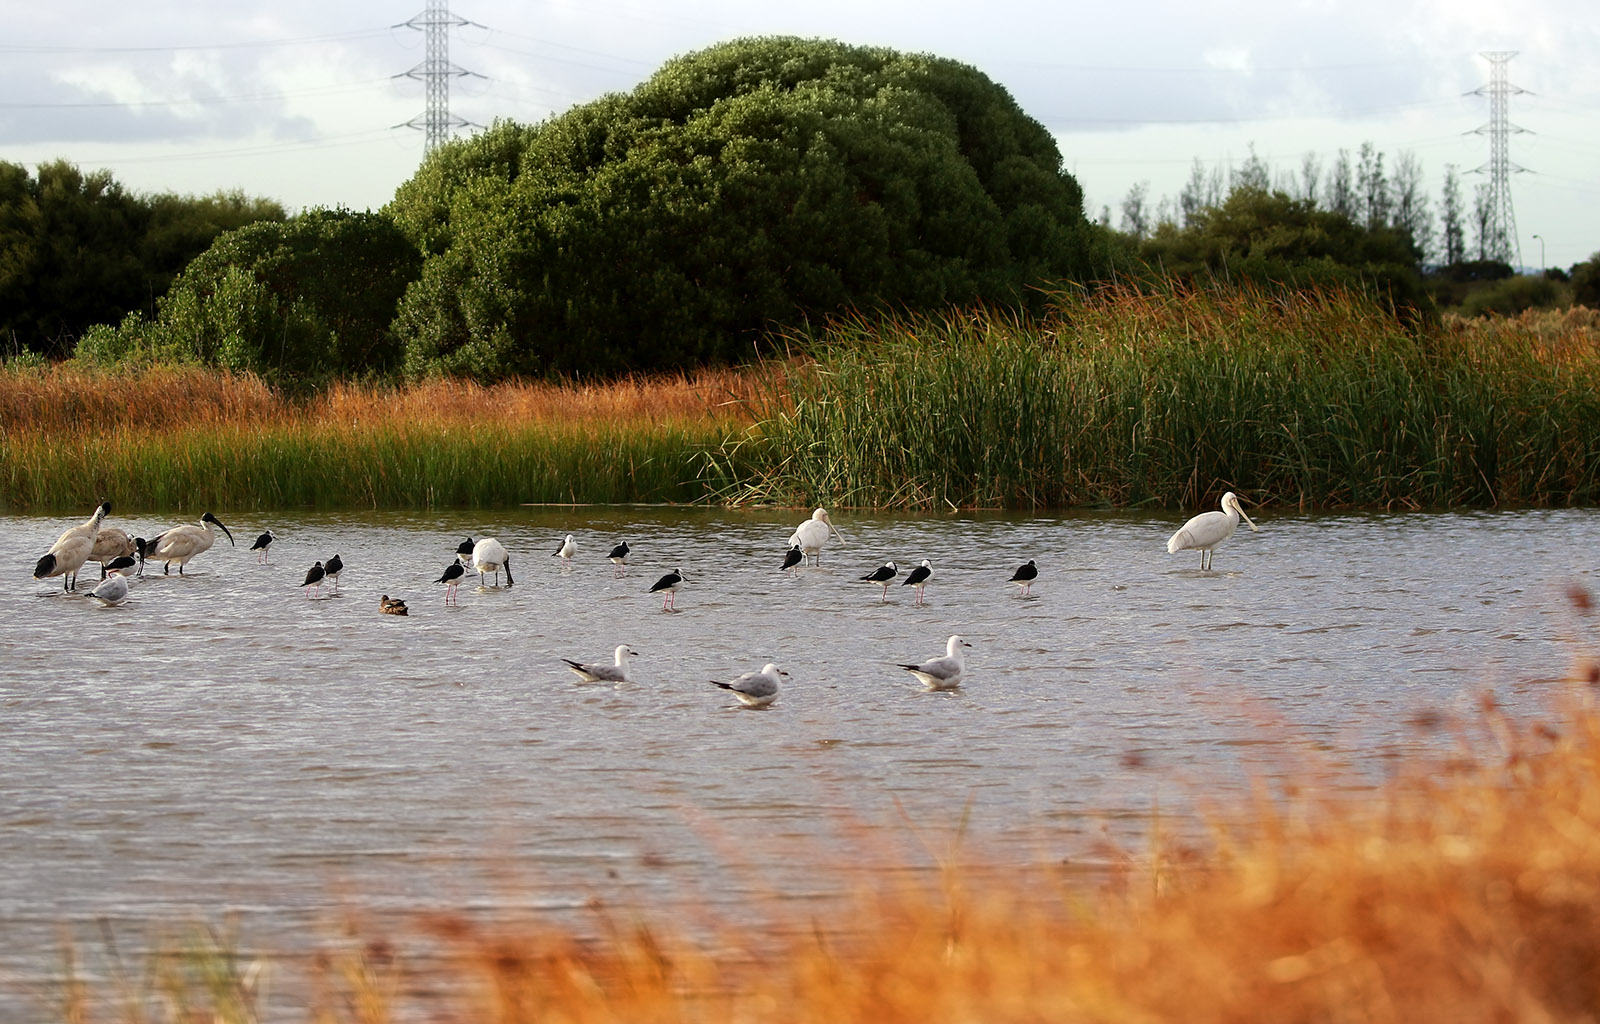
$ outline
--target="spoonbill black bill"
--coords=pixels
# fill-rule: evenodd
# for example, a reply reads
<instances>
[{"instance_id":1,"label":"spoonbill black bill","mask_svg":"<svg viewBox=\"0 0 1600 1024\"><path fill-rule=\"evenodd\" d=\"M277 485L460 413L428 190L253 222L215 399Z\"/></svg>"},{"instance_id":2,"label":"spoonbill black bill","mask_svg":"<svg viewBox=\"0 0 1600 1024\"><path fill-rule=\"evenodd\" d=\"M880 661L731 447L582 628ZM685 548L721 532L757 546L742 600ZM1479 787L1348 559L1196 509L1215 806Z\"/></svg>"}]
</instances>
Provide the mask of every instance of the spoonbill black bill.
<instances>
[{"instance_id":1,"label":"spoonbill black bill","mask_svg":"<svg viewBox=\"0 0 1600 1024\"><path fill-rule=\"evenodd\" d=\"M899 666L918 678L929 691L951 690L957 688L961 683L964 670L963 648L972 646L959 635L953 635L948 638L946 654L918 664L903 664Z\"/></svg>"},{"instance_id":2,"label":"spoonbill black bill","mask_svg":"<svg viewBox=\"0 0 1600 1024\"><path fill-rule=\"evenodd\" d=\"M445 568L440 578L434 582L445 585L445 605L459 605L457 590L460 581L465 574L465 567L459 557Z\"/></svg>"},{"instance_id":3,"label":"spoonbill black bill","mask_svg":"<svg viewBox=\"0 0 1600 1024\"><path fill-rule=\"evenodd\" d=\"M927 559L923 559L920 564L912 569L901 584L903 586L911 586L915 587L916 604L920 605L924 603L924 593L925 585L932 575L931 562Z\"/></svg>"},{"instance_id":4,"label":"spoonbill black bill","mask_svg":"<svg viewBox=\"0 0 1600 1024\"><path fill-rule=\"evenodd\" d=\"M663 605L663 610L675 609L675 595L685 580L679 568L661 577L650 589L650 593L662 592L664 596Z\"/></svg>"},{"instance_id":5,"label":"spoonbill black bill","mask_svg":"<svg viewBox=\"0 0 1600 1024\"><path fill-rule=\"evenodd\" d=\"M204 513L198 524L186 524L171 528L147 542L147 559L164 562L164 575L170 573L170 566L175 563L179 566L180 576L184 574L184 568L187 562L212 547L215 540L215 530L220 529L228 537L230 544L234 544L231 532L209 511Z\"/></svg>"},{"instance_id":6,"label":"spoonbill black bill","mask_svg":"<svg viewBox=\"0 0 1600 1024\"><path fill-rule=\"evenodd\" d=\"M1031 596L1031 586L1039 574L1034 560L1030 560L1017 569L1009 581L1018 585L1021 591L1021 596Z\"/></svg>"},{"instance_id":7,"label":"spoonbill black bill","mask_svg":"<svg viewBox=\"0 0 1600 1024\"><path fill-rule=\"evenodd\" d=\"M818 507L810 518L798 525L790 541L798 544L806 556L814 559L816 564L820 564L820 551L827 542L830 536L837 536L841 544L845 543L843 536L832 523L827 510Z\"/></svg>"},{"instance_id":8,"label":"spoonbill black bill","mask_svg":"<svg viewBox=\"0 0 1600 1024\"><path fill-rule=\"evenodd\" d=\"M509 555L506 548L495 538L484 538L473 545L469 556L472 566L480 576L480 587L484 587L484 575L493 572L495 580L495 587L499 587L499 573L503 569L506 576L506 588L514 585L509 562Z\"/></svg>"},{"instance_id":9,"label":"spoonbill black bill","mask_svg":"<svg viewBox=\"0 0 1600 1024\"><path fill-rule=\"evenodd\" d=\"M713 685L731 692L745 707L763 708L772 704L779 695L780 677L789 675L773 663L767 663L761 670L744 673L730 682L711 681Z\"/></svg>"},{"instance_id":10,"label":"spoonbill black bill","mask_svg":"<svg viewBox=\"0 0 1600 1024\"><path fill-rule=\"evenodd\" d=\"M1202 513L1188 520L1167 542L1168 554L1188 549L1199 550L1201 554L1201 570L1205 571L1211 568L1215 548L1235 534L1241 516L1253 532L1259 532L1258 528L1243 510L1236 495L1231 491L1224 494L1220 501L1220 510Z\"/></svg>"},{"instance_id":11,"label":"spoonbill black bill","mask_svg":"<svg viewBox=\"0 0 1600 1024\"><path fill-rule=\"evenodd\" d=\"M276 538L274 532L269 529L257 537L250 550L258 552L258 564L268 564L268 548Z\"/></svg>"},{"instance_id":12,"label":"spoonbill black bill","mask_svg":"<svg viewBox=\"0 0 1600 1024\"><path fill-rule=\"evenodd\" d=\"M561 659L573 673L586 682L629 682L627 666L629 658L639 656L627 644L615 647L613 664L595 663L582 663L568 659Z\"/></svg>"},{"instance_id":13,"label":"spoonbill black bill","mask_svg":"<svg viewBox=\"0 0 1600 1024\"><path fill-rule=\"evenodd\" d=\"M87 521L64 531L47 553L38 560L34 574L35 580L59 576L63 577L63 591L76 590L77 576L83 564L89 559L102 523L111 508L109 501L103 501Z\"/></svg>"},{"instance_id":14,"label":"spoonbill black bill","mask_svg":"<svg viewBox=\"0 0 1600 1024\"><path fill-rule=\"evenodd\" d=\"M882 600L886 601L889 583L899 574L896 564L891 560L872 572L861 576L861 580L882 585Z\"/></svg>"}]
</instances>

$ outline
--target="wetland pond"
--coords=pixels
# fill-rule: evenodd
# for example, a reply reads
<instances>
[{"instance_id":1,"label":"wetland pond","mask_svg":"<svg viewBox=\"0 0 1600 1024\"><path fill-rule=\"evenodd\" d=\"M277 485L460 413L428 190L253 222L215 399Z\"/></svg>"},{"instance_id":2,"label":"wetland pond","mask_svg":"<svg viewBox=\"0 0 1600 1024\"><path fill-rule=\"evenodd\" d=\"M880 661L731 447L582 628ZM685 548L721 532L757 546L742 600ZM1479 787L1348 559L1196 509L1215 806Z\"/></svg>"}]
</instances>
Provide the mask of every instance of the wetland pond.
<instances>
[{"instance_id":1,"label":"wetland pond","mask_svg":"<svg viewBox=\"0 0 1600 1024\"><path fill-rule=\"evenodd\" d=\"M124 605L108 608L29 575L36 560L76 517L0 517L0 563L12 568L0 596L1 843L0 988L12 998L59 967L62 939L230 917L253 946L301 949L339 906L399 916L432 909L580 917L590 901L738 916L744 906L826 899L841 883L833 866L925 868L953 848L993 863L1095 862L1108 837L1137 852L1153 820L1318 761L1341 766L1335 785L1357 790L1380 781L1400 754L1456 740L1414 724L1436 713L1470 715L1486 688L1516 712L1545 708L1588 628L1565 597L1570 585L1593 586L1600 514L1592 510L1300 515L1251 510L1262 532L1239 531L1202 574L1197 553L1167 554L1164 544L1183 516L1107 513L916 516L833 512L844 539L795 576L777 571L801 511L605 507L468 512L216 514L233 531L179 578L151 565ZM512 553L515 587L479 589L471 574L452 608L435 580L466 536L499 538ZM930 694L896 664L940 655L952 632L971 641L963 688ZM772 660L790 673L773 708L746 711L711 684ZM904 572L925 557L935 568L925 605L857 578L893 558ZM628 684L581 683L559 659L607 660L618 643L638 651ZM336 597L309 600L298 585L312 563L338 553L346 566ZM149 537L187 517L113 515L106 523ZM649 585L677 567L688 579L670 613ZM1005 581L1028 558L1041 570L1029 598ZM622 539L632 546L626 576L616 577L604 554ZM278 535L263 566L248 546L267 527ZM578 545L570 572L552 554L568 532ZM407 600L409 617L379 615L382 594Z\"/></svg>"}]
</instances>

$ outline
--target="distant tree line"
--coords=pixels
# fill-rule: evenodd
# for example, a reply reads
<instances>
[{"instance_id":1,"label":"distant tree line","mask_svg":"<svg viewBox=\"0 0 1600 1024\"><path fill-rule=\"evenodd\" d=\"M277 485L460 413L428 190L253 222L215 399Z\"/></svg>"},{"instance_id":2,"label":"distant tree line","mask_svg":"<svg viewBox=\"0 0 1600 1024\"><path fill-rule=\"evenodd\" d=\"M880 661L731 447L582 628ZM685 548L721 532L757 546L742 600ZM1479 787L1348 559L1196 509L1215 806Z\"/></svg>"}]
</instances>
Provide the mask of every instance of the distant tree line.
<instances>
[{"instance_id":1,"label":"distant tree line","mask_svg":"<svg viewBox=\"0 0 1600 1024\"><path fill-rule=\"evenodd\" d=\"M85 173L64 160L43 164L31 175L23 165L0 161L0 352L10 355L27 350L51 358L66 357L90 325L120 320L131 309L151 310L177 274L224 233L261 220L283 221L287 215L279 203L232 192L203 196L129 193L104 170Z\"/></svg>"}]
</instances>

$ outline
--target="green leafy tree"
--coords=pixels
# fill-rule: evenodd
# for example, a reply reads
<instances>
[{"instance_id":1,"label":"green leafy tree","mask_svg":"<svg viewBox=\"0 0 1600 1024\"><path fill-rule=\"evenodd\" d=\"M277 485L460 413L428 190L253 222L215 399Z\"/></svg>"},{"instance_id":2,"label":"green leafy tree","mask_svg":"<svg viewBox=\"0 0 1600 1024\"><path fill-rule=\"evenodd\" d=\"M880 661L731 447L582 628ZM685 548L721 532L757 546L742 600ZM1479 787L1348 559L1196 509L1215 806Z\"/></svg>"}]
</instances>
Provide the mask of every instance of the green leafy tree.
<instances>
[{"instance_id":1,"label":"green leafy tree","mask_svg":"<svg viewBox=\"0 0 1600 1024\"><path fill-rule=\"evenodd\" d=\"M399 299L418 272L421 256L392 220L380 214L316 209L284 222L259 222L225 234L183 271L160 302L153 323L131 315L118 327L90 331L79 346L78 355L102 363L132 359L181 360L258 373L271 380L288 383L337 375L380 374L398 369L402 351L390 329Z\"/></svg>"},{"instance_id":2,"label":"green leafy tree","mask_svg":"<svg viewBox=\"0 0 1600 1024\"><path fill-rule=\"evenodd\" d=\"M1082 218L1082 196L1046 129L1022 113L1004 90L970 67L949 60L815 40L764 38L727 43L670 62L630 94L607 96L529 130L499 124L484 141L441 146L387 209L428 258L397 319L410 372L475 375L608 372L744 359L767 328L849 309L1040 301L1034 286L1053 278L1090 274L1105 238Z\"/></svg>"},{"instance_id":3,"label":"green leafy tree","mask_svg":"<svg viewBox=\"0 0 1600 1024\"><path fill-rule=\"evenodd\" d=\"M1571 274L1572 300L1575 304L1582 305L1595 309L1600 309L1600 252L1596 252L1588 261L1573 266Z\"/></svg>"},{"instance_id":4,"label":"green leafy tree","mask_svg":"<svg viewBox=\"0 0 1600 1024\"><path fill-rule=\"evenodd\" d=\"M1240 187L1219 207L1205 209L1190 228L1161 230L1140 249L1143 261L1176 276L1196 280L1223 278L1252 281L1265 286L1338 286L1370 290L1395 306L1422 309L1429 307L1417 267L1419 256L1406 232L1389 227L1367 228L1338 213L1319 209L1311 200L1293 198L1283 192Z\"/></svg>"}]
</instances>

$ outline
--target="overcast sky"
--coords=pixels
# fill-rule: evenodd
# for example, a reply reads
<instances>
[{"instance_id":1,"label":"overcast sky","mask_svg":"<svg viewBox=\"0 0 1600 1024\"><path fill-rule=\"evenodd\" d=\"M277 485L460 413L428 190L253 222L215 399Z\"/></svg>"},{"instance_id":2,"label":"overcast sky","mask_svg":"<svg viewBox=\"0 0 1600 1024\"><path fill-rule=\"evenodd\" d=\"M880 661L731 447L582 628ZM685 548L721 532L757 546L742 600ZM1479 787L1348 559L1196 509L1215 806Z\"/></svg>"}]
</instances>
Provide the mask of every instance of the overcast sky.
<instances>
[{"instance_id":1,"label":"overcast sky","mask_svg":"<svg viewBox=\"0 0 1600 1024\"><path fill-rule=\"evenodd\" d=\"M671 4L624 0L451 0L451 12L476 23L451 34L450 61L481 76L451 80L451 113L484 125L499 117L534 123L605 93L630 90L668 58L743 35L794 34L933 53L971 63L1007 88L1025 111L1051 129L1094 217L1107 206L1116 225L1129 188L1147 181L1152 202L1177 195L1197 157L1209 166L1238 166L1253 149L1277 172L1295 171L1308 151L1328 162L1371 141L1391 167L1403 151L1417 157L1435 202L1447 163L1461 169L1467 199L1489 157L1488 98L1471 93L1489 82L1490 66L1479 51L1518 51L1508 66L1510 83L1527 91L1510 97L1511 160L1524 169L1512 182L1522 263L1567 266L1600 250L1600 16L1593 0L1324 0L1100 3L915 0L679 0ZM0 159L30 165L62 157L87 170L104 167L133 190L205 193L227 188L279 199L293 210L314 206L381 207L422 157L422 132L399 126L424 112L423 84L402 74L423 60L423 32L397 26L422 13L424 0L254 3L0 0Z\"/></svg>"}]
</instances>

